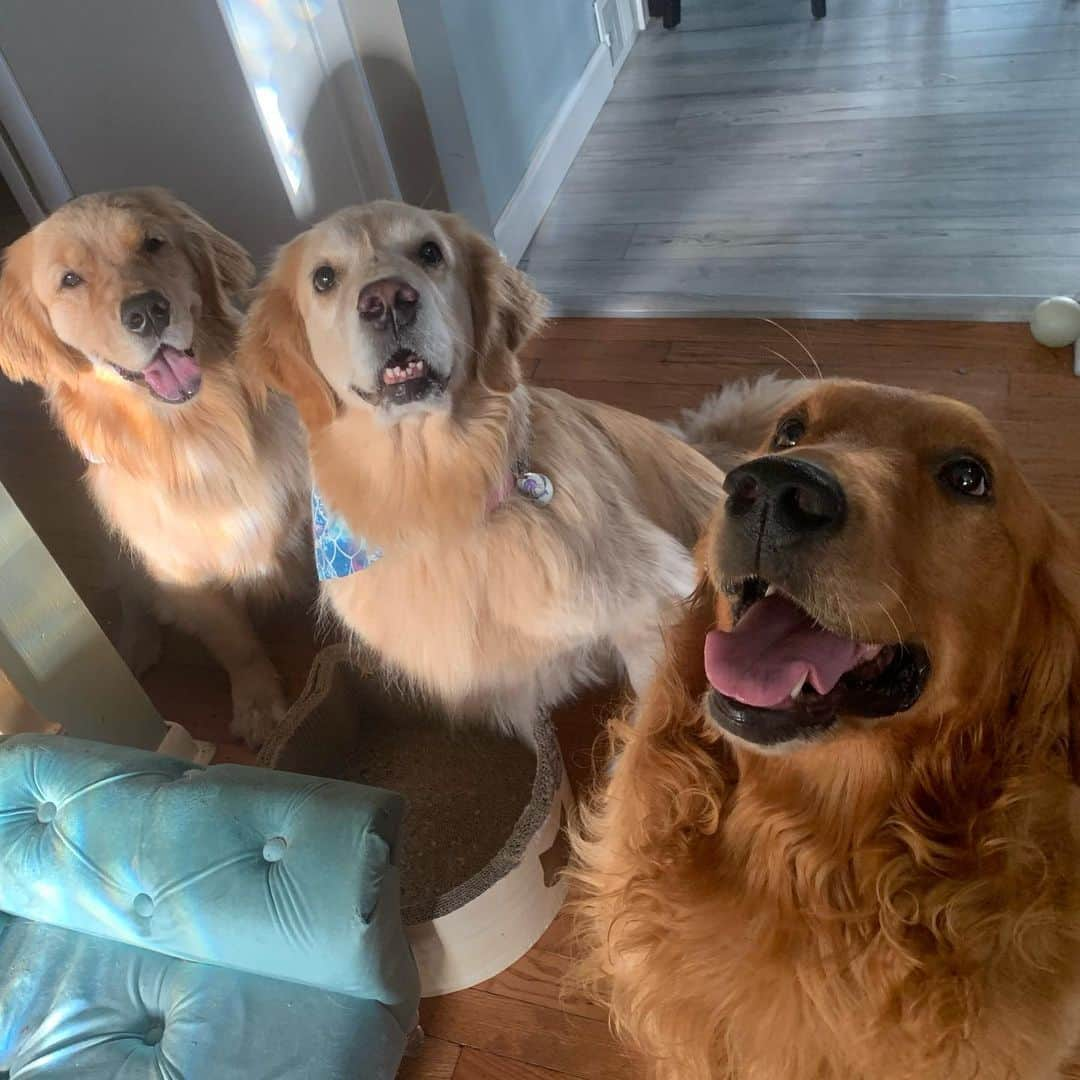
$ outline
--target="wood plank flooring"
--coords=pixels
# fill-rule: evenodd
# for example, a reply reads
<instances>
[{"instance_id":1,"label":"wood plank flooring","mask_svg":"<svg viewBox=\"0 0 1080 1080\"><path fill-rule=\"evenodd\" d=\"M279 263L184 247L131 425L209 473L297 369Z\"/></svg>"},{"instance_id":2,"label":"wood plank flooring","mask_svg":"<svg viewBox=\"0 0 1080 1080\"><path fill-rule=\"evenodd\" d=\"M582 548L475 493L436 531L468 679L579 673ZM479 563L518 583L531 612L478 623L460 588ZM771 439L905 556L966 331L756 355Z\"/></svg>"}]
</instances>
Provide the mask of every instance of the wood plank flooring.
<instances>
[{"instance_id":1,"label":"wood plank flooring","mask_svg":"<svg viewBox=\"0 0 1080 1080\"><path fill-rule=\"evenodd\" d=\"M622 320L559 320L526 349L526 371L537 382L620 405L655 418L672 417L730 379L795 367L809 375L815 362L828 375L861 377L950 394L978 405L999 424L1034 485L1075 525L1080 528L1080 484L1076 475L1080 452L1080 379L1073 377L1068 350L1048 350L1035 344L1025 326L985 323L783 321L643 318ZM399 1080L638 1080L643 1074L609 1034L602 1010L561 990L561 980L572 960L569 919L563 914L524 959L478 988L422 1003L422 1021L428 1036L418 1057L405 1063ZM197 735L220 742L218 761L252 761L249 751L228 741L229 694L225 675L191 642L171 634L163 660L143 681L165 718L184 723ZM579 790L592 774L591 746L615 700L613 693L596 692L560 712L556 721L572 781ZM299 692L315 645L310 623L286 612L264 622L261 632L291 694ZM49 506L70 504L78 471L56 472L56 461L37 443L19 458L20 496ZM0 419L37 425L34 394L12 395ZM49 535L78 557L77 534L54 527Z\"/></svg>"},{"instance_id":2,"label":"wood plank flooring","mask_svg":"<svg viewBox=\"0 0 1080 1080\"><path fill-rule=\"evenodd\" d=\"M682 26L666 32L654 21L640 38L522 263L563 315L794 314L805 317L901 317L1023 319L1045 295L1080 290L1080 127L1070 120L1080 99L1080 7L1050 0L832 0L827 18L814 23L803 0L684 0Z\"/></svg>"}]
</instances>

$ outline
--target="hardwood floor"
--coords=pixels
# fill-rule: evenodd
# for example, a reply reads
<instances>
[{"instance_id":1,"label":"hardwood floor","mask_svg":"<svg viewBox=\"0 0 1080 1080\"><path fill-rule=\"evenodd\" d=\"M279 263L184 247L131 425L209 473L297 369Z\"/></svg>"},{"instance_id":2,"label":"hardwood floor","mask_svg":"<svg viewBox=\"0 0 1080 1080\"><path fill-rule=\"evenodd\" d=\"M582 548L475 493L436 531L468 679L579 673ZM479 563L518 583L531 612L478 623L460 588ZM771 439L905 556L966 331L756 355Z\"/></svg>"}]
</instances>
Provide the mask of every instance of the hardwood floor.
<instances>
[{"instance_id":1,"label":"hardwood floor","mask_svg":"<svg viewBox=\"0 0 1080 1080\"><path fill-rule=\"evenodd\" d=\"M950 394L979 406L998 423L1033 483L1075 527L1080 527L1080 380L1071 375L1071 351L1038 347L1025 325L911 322L833 322L700 319L574 320L555 321L526 351L526 371L537 382L613 403L656 418L672 417L730 379L795 367L810 375L814 360L826 375L860 377ZM562 991L560 981L572 959L568 918L562 915L530 953L505 973L475 989L422 1003L422 1022L428 1036L419 1057L404 1064L400 1080L635 1080L642 1073L611 1037L601 1010ZM173 636L162 662L144 680L152 699L166 718L186 724L196 735L221 742L218 760L251 762L251 754L227 739L229 704L226 678L193 643ZM614 706L613 694L595 693L561 712L556 720L572 779L579 790L591 775L591 747L606 711ZM264 623L264 637L292 695L300 690L314 648L310 623L285 612ZM21 457L24 493L39 489L47 503L66 503L66 493L33 454Z\"/></svg>"},{"instance_id":2,"label":"hardwood floor","mask_svg":"<svg viewBox=\"0 0 1080 1080\"><path fill-rule=\"evenodd\" d=\"M1080 289L1080 128L1067 122L1061 104L1080 99L1080 7L1050 0L833 0L825 20L813 21L804 0L684 0L682 25L666 32L654 21L638 41L522 264L565 315L776 313L810 316L1025 319L1037 298Z\"/></svg>"}]
</instances>

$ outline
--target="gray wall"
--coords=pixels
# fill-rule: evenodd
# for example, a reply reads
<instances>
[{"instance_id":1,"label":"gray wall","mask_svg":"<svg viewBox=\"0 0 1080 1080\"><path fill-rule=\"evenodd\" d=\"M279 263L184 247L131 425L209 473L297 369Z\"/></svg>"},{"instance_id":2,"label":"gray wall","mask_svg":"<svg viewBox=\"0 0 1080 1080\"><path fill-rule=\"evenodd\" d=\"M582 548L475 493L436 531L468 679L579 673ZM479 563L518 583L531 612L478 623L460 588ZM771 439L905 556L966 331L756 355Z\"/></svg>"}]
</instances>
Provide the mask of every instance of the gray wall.
<instances>
[{"instance_id":1,"label":"gray wall","mask_svg":"<svg viewBox=\"0 0 1080 1080\"><path fill-rule=\"evenodd\" d=\"M349 25L355 50L363 66L403 198L407 202L435 209L449 209L449 203L430 126L400 10L396 2L374 2L370 0L342 0L342 9Z\"/></svg>"},{"instance_id":2,"label":"gray wall","mask_svg":"<svg viewBox=\"0 0 1080 1080\"><path fill-rule=\"evenodd\" d=\"M3 0L0 46L53 154L76 194L148 184L168 186L251 249L261 252L295 234L297 223L284 191L274 182L276 167L216 4L152 0L118 0L89 4L81 0Z\"/></svg>"},{"instance_id":3,"label":"gray wall","mask_svg":"<svg viewBox=\"0 0 1080 1080\"><path fill-rule=\"evenodd\" d=\"M261 68L252 78L279 94L303 162L303 178L293 199L286 190L217 0L0 0L0 50L74 194L148 184L166 185L264 261L273 247L338 207L396 191L366 98L366 87L336 3L324 4L314 24L318 45L292 6L293 36L281 34L252 58Z\"/></svg>"},{"instance_id":4,"label":"gray wall","mask_svg":"<svg viewBox=\"0 0 1080 1080\"><path fill-rule=\"evenodd\" d=\"M598 40L591 0L441 0L446 28L458 76L491 219L496 221L523 177L535 149L597 48Z\"/></svg>"}]
</instances>

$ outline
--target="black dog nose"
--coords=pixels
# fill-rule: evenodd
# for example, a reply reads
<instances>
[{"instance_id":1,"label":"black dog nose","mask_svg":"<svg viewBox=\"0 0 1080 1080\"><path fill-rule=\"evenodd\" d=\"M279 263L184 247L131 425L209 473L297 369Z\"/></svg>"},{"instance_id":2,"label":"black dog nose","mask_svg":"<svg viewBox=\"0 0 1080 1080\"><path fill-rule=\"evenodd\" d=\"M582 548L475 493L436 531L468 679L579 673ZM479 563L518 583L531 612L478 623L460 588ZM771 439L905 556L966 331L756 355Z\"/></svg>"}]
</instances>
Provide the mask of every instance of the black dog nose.
<instances>
[{"instance_id":1,"label":"black dog nose","mask_svg":"<svg viewBox=\"0 0 1080 1080\"><path fill-rule=\"evenodd\" d=\"M728 495L726 513L729 518L738 519L757 514L761 516L760 528L773 544L781 546L836 532L843 524L846 514L846 500L843 489L837 479L822 467L797 457L767 456L749 462L728 473L723 486Z\"/></svg>"},{"instance_id":2,"label":"black dog nose","mask_svg":"<svg viewBox=\"0 0 1080 1080\"><path fill-rule=\"evenodd\" d=\"M369 284L361 290L358 300L358 312L363 319L379 329L386 329L392 321L396 329L410 325L415 319L420 299L418 291L402 280L395 278L386 278Z\"/></svg>"},{"instance_id":3,"label":"black dog nose","mask_svg":"<svg viewBox=\"0 0 1080 1080\"><path fill-rule=\"evenodd\" d=\"M171 311L169 302L159 291L151 290L127 298L120 304L120 319L125 328L136 335L145 337L160 336L169 325Z\"/></svg>"}]
</instances>

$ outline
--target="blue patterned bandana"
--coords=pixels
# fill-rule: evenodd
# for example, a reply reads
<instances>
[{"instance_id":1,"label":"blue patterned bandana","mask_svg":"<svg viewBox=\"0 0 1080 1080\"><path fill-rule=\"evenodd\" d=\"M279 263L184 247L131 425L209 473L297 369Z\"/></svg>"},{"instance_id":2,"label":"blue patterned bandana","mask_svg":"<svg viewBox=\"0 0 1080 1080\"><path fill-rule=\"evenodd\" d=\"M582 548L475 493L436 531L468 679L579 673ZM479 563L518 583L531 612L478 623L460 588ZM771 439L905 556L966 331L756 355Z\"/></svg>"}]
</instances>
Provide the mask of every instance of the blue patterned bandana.
<instances>
[{"instance_id":1,"label":"blue patterned bandana","mask_svg":"<svg viewBox=\"0 0 1080 1080\"><path fill-rule=\"evenodd\" d=\"M376 546L369 546L365 538L352 534L343 518L333 512L323 500L317 489L313 485L311 494L313 538L317 576L322 581L345 577L366 569L383 557L383 550ZM541 506L548 506L554 494L554 487L549 477L544 474L525 471L519 467L508 473L505 483L490 494L486 510L490 513L499 508L515 490L531 502Z\"/></svg>"},{"instance_id":2,"label":"blue patterned bandana","mask_svg":"<svg viewBox=\"0 0 1080 1080\"><path fill-rule=\"evenodd\" d=\"M335 514L325 503L317 490L313 486L311 495L312 511L312 526L317 576L320 581L344 577L366 569L383 556L383 550L378 547L369 547L365 539L352 534L343 518Z\"/></svg>"}]
</instances>

